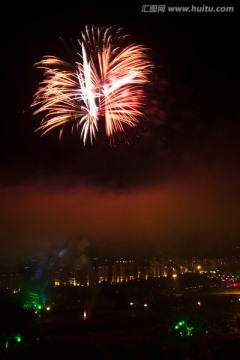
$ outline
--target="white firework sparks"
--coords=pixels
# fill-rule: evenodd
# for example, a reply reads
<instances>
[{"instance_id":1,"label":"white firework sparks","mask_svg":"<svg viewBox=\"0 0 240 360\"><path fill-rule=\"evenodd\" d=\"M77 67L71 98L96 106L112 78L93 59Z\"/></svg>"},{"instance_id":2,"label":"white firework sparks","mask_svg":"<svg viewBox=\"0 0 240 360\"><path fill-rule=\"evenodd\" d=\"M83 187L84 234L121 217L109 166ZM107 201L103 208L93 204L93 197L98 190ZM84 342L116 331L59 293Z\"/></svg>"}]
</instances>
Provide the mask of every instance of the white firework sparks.
<instances>
[{"instance_id":1,"label":"white firework sparks","mask_svg":"<svg viewBox=\"0 0 240 360\"><path fill-rule=\"evenodd\" d=\"M43 135L58 127L60 139L66 125L71 125L72 131L77 130L85 145L89 137L92 144L99 129L99 121L104 122L105 133L108 138L119 132L123 132L128 127L133 127L138 125L143 114L142 109L144 104L143 87L149 80L149 75L152 69L152 64L148 56L148 49L141 45L131 44L122 46L128 36L122 34L122 29L118 29L114 32L112 28L90 27L86 25L85 32L81 32L81 40L79 40L79 61L70 64L54 56L46 56L35 65L39 68L44 69L44 78L34 96L32 107L35 108L34 115L42 112L43 116L39 129Z\"/></svg>"}]
</instances>

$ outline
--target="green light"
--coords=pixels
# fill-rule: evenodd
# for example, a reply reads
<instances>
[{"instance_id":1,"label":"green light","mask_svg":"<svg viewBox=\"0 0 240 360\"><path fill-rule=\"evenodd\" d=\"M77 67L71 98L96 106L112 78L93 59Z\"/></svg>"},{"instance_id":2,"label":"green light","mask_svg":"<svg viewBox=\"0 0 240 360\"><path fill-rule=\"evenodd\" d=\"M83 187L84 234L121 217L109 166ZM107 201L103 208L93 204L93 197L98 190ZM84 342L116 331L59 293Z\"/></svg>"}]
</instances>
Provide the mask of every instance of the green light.
<instances>
[{"instance_id":1,"label":"green light","mask_svg":"<svg viewBox=\"0 0 240 360\"><path fill-rule=\"evenodd\" d=\"M185 321L181 321L177 324L179 324L179 326L181 326L185 324Z\"/></svg>"},{"instance_id":2,"label":"green light","mask_svg":"<svg viewBox=\"0 0 240 360\"><path fill-rule=\"evenodd\" d=\"M8 341L7 339L5 345L6 349L7 349L9 345Z\"/></svg>"},{"instance_id":3,"label":"green light","mask_svg":"<svg viewBox=\"0 0 240 360\"><path fill-rule=\"evenodd\" d=\"M25 292L25 301L23 305L23 308L26 309L33 309L42 310L42 303L41 298L38 292L32 291L31 292L30 290Z\"/></svg>"},{"instance_id":4,"label":"green light","mask_svg":"<svg viewBox=\"0 0 240 360\"><path fill-rule=\"evenodd\" d=\"M21 337L18 335L15 336L16 342L20 343L18 342L21 342Z\"/></svg>"},{"instance_id":5,"label":"green light","mask_svg":"<svg viewBox=\"0 0 240 360\"><path fill-rule=\"evenodd\" d=\"M190 327L186 326L187 330L187 336L192 336L191 331L192 329L193 331L193 327Z\"/></svg>"},{"instance_id":6,"label":"green light","mask_svg":"<svg viewBox=\"0 0 240 360\"><path fill-rule=\"evenodd\" d=\"M191 330L192 332L193 328L193 327L188 326L188 324L184 321L180 321L176 326L175 324L175 329L179 331L179 335L182 336L186 335L187 336L192 336Z\"/></svg>"}]
</instances>

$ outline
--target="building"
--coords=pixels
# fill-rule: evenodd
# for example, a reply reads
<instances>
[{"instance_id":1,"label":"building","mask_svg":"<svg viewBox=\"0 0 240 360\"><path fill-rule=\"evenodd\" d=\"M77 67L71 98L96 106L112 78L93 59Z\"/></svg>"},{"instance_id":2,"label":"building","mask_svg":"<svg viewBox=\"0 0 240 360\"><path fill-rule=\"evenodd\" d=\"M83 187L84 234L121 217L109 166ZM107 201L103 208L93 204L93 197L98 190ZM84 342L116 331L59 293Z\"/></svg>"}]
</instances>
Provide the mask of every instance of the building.
<instances>
[{"instance_id":1,"label":"building","mask_svg":"<svg viewBox=\"0 0 240 360\"><path fill-rule=\"evenodd\" d=\"M117 260L113 263L112 268L112 275L111 282L114 283L128 282L128 281L137 279L138 275L137 274L137 268L134 260Z\"/></svg>"}]
</instances>

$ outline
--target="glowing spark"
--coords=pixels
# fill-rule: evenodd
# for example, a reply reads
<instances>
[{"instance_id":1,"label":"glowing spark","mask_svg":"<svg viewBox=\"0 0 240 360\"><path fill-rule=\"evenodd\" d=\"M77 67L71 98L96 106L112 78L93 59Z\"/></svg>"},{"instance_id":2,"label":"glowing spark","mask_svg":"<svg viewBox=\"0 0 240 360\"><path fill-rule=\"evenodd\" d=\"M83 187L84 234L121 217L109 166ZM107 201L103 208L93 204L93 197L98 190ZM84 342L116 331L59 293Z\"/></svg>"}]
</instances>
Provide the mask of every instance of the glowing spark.
<instances>
[{"instance_id":1,"label":"glowing spark","mask_svg":"<svg viewBox=\"0 0 240 360\"><path fill-rule=\"evenodd\" d=\"M115 133L125 131L126 127L133 127L139 125L143 113L142 109L144 104L143 85L147 83L152 69L152 64L147 55L147 50L144 46L133 44L123 46L128 36L122 34L122 29L118 29L114 32L112 28L90 27L86 25L85 32L81 33L80 47L78 55L79 61L70 64L54 56L46 56L39 62L35 64L38 68L44 69L44 80L40 83L32 104L35 109L33 114L43 113L43 118L37 130L41 131L43 135L58 127L60 140L65 126L70 125L72 131L77 130L85 145L89 137L92 144L99 129L99 123L102 122L105 126L105 133L107 137L112 137Z\"/></svg>"}]
</instances>

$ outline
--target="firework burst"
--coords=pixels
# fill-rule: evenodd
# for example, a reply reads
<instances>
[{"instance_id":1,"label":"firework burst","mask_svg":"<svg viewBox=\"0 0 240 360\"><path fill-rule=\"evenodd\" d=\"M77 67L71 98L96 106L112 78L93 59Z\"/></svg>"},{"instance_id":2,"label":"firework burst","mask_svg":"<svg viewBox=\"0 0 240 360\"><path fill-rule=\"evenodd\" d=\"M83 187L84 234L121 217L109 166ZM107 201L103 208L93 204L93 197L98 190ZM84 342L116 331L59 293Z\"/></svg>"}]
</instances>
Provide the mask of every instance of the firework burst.
<instances>
[{"instance_id":1,"label":"firework burst","mask_svg":"<svg viewBox=\"0 0 240 360\"><path fill-rule=\"evenodd\" d=\"M143 87L149 80L149 75L152 70L152 64L148 56L148 49L143 46L128 42L129 36L123 34L122 29L104 28L92 26L86 26L85 31L81 33L81 38L78 42L79 51L77 51L78 61L71 63L62 60L54 56L46 56L39 62L34 65L44 70L44 78L34 96L32 106L34 110L34 115L41 113L43 117L37 131L41 131L42 135L56 128L59 130L59 137L61 138L65 127L70 125L72 132L76 130L85 144L89 138L92 144L99 129L100 122L104 124L103 128L106 136L111 138L118 133L124 132L126 128L138 126L143 116L144 97Z\"/></svg>"}]
</instances>

